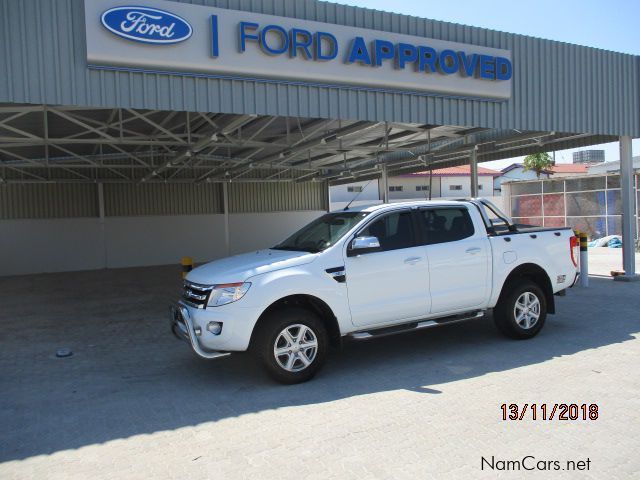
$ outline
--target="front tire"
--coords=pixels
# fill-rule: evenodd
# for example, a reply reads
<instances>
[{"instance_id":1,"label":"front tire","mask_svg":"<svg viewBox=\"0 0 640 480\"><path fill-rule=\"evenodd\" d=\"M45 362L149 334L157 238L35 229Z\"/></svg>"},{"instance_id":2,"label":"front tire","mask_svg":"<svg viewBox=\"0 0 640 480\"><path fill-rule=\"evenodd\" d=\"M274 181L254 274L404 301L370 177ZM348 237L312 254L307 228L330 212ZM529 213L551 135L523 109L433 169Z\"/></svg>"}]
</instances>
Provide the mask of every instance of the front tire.
<instances>
[{"instance_id":1,"label":"front tire","mask_svg":"<svg viewBox=\"0 0 640 480\"><path fill-rule=\"evenodd\" d=\"M325 362L328 350L328 334L322 321L314 312L301 308L287 308L271 312L263 321L257 332L256 345L256 352L260 360L271 377L282 384L294 384L307 381L314 377Z\"/></svg>"},{"instance_id":2,"label":"front tire","mask_svg":"<svg viewBox=\"0 0 640 480\"><path fill-rule=\"evenodd\" d=\"M497 327L502 333L508 337L516 339L528 339L536 336L543 327L546 319L547 311L546 297L542 289L535 283L529 280L523 280L518 283L499 301L494 310L494 320Z\"/></svg>"}]
</instances>

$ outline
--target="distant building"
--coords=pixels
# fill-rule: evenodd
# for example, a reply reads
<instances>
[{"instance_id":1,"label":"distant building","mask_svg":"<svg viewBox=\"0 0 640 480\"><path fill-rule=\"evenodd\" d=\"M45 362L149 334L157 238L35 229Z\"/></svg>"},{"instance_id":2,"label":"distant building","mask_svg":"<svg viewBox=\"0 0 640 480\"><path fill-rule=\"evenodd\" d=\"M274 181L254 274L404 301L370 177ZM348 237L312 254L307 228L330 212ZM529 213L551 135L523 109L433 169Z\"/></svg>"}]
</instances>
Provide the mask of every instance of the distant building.
<instances>
[{"instance_id":1,"label":"distant building","mask_svg":"<svg viewBox=\"0 0 640 480\"><path fill-rule=\"evenodd\" d=\"M426 171L388 178L389 200L429 198L429 190L431 186L431 197L469 197L471 193L470 165L436 169L431 172ZM501 172L478 166L478 195L485 197L493 196L493 179L501 175ZM432 175L431 183L429 176Z\"/></svg>"},{"instance_id":2,"label":"distant building","mask_svg":"<svg viewBox=\"0 0 640 480\"><path fill-rule=\"evenodd\" d=\"M331 186L329 190L331 207L332 210L344 207L348 203L353 201L352 206L379 203L379 197L380 199L378 181L379 180L375 179L370 181L360 181L347 184Z\"/></svg>"},{"instance_id":3,"label":"distant building","mask_svg":"<svg viewBox=\"0 0 640 480\"><path fill-rule=\"evenodd\" d=\"M364 201L379 200L379 193L378 180L376 179L371 181L360 181L347 184L337 185L330 187L330 198L331 202L348 202L352 200L357 196L357 200Z\"/></svg>"},{"instance_id":4,"label":"distant building","mask_svg":"<svg viewBox=\"0 0 640 480\"><path fill-rule=\"evenodd\" d=\"M524 180L533 180L537 179L536 173L531 170L524 170L523 163L514 163L504 168L500 171L501 175L494 178L494 190L498 192L502 191L502 185L504 182L508 182ZM540 177L542 179L549 178L549 174L547 172L543 172Z\"/></svg>"},{"instance_id":5,"label":"distant building","mask_svg":"<svg viewBox=\"0 0 640 480\"><path fill-rule=\"evenodd\" d=\"M524 170L523 164L519 163L514 163L502 169L500 176L495 178L494 183L494 189L499 192L502 190L502 183L507 182L526 180L535 180L538 178L533 170ZM556 178L569 176L584 175L589 172L589 165L585 164L555 164L552 168L541 173L540 179Z\"/></svg>"},{"instance_id":6,"label":"distant building","mask_svg":"<svg viewBox=\"0 0 640 480\"><path fill-rule=\"evenodd\" d=\"M553 178L573 176L583 175L588 174L590 165L586 164L555 164L549 171L550 177Z\"/></svg>"},{"instance_id":7,"label":"distant building","mask_svg":"<svg viewBox=\"0 0 640 480\"><path fill-rule=\"evenodd\" d=\"M619 159L614 161L607 162L595 165L589 167L589 174L614 173L620 173L620 163ZM640 173L640 156L634 156L633 159L633 169L638 173Z\"/></svg>"},{"instance_id":8,"label":"distant building","mask_svg":"<svg viewBox=\"0 0 640 480\"><path fill-rule=\"evenodd\" d=\"M424 199L429 198L431 188L431 198L450 197L469 197L471 193L470 166L465 166L437 169L431 172L425 171L388 178L388 197L390 201ZM376 180L334 186L330 186L330 201L332 210L344 207L350 201L355 198L354 206L381 202L382 194L379 190L382 183ZM494 196L493 182L495 177L499 177L501 172L478 166L478 195L484 197L490 197Z\"/></svg>"},{"instance_id":9,"label":"distant building","mask_svg":"<svg viewBox=\"0 0 640 480\"><path fill-rule=\"evenodd\" d=\"M600 163L605 162L605 150L583 150L581 151L573 152L573 164L586 164Z\"/></svg>"}]
</instances>

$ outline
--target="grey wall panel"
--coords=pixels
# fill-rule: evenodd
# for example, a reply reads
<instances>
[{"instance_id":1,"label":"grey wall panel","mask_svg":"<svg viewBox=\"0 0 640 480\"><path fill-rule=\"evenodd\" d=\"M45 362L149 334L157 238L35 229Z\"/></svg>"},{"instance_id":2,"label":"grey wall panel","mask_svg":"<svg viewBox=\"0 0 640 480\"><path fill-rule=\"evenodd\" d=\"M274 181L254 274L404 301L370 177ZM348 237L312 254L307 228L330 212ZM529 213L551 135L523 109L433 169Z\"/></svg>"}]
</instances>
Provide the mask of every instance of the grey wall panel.
<instances>
[{"instance_id":1,"label":"grey wall panel","mask_svg":"<svg viewBox=\"0 0 640 480\"><path fill-rule=\"evenodd\" d=\"M307 182L303 183L233 183L229 185L229 213L268 212L316 210L326 210L326 184L322 183Z\"/></svg>"},{"instance_id":2,"label":"grey wall panel","mask_svg":"<svg viewBox=\"0 0 640 480\"><path fill-rule=\"evenodd\" d=\"M155 216L149 217L108 217L102 226L98 218L23 220L10 220L0 221L0 276L53 272L174 264L178 276L180 269L179 264L181 256L192 256L197 264L226 256L223 214L208 215ZM229 215L230 253L234 254L272 246L324 212L318 211L248 214Z\"/></svg>"},{"instance_id":3,"label":"grey wall panel","mask_svg":"<svg viewBox=\"0 0 640 480\"><path fill-rule=\"evenodd\" d=\"M221 190L220 185L212 184L197 185L189 184L104 184L105 217L116 216L185 215L208 214L222 213Z\"/></svg>"},{"instance_id":4,"label":"grey wall panel","mask_svg":"<svg viewBox=\"0 0 640 480\"><path fill-rule=\"evenodd\" d=\"M179 265L182 256L191 256L197 264L226 256L224 229L224 215L215 215L196 215L136 217L115 217L106 219L105 230L106 268L114 268L171 264Z\"/></svg>"},{"instance_id":5,"label":"grey wall panel","mask_svg":"<svg viewBox=\"0 0 640 480\"><path fill-rule=\"evenodd\" d=\"M188 2L396 32L512 50L514 70L513 98L506 102L491 102L412 95L408 93L378 92L234 80L207 79L155 74L88 70L86 66L83 0L0 0L0 64L9 66L0 70L0 102L170 109L209 112L242 113L407 122L603 134L640 136L640 60L634 56L478 28L310 0L192 0Z\"/></svg>"},{"instance_id":6,"label":"grey wall panel","mask_svg":"<svg viewBox=\"0 0 640 480\"><path fill-rule=\"evenodd\" d=\"M29 218L34 219L61 218L98 217L98 208L96 192L96 186L92 184L26 184L20 185L13 184L0 186L0 220Z\"/></svg>"},{"instance_id":7,"label":"grey wall panel","mask_svg":"<svg viewBox=\"0 0 640 480\"><path fill-rule=\"evenodd\" d=\"M0 276L78 270L90 270L104 268L105 254L102 232L98 218L75 218L71 219L7 220L0 221Z\"/></svg>"},{"instance_id":8,"label":"grey wall panel","mask_svg":"<svg viewBox=\"0 0 640 480\"><path fill-rule=\"evenodd\" d=\"M230 242L230 255L271 247L285 239L308 223L325 213L324 211L309 210L300 212L286 213L263 213L233 214L229 216Z\"/></svg>"}]
</instances>

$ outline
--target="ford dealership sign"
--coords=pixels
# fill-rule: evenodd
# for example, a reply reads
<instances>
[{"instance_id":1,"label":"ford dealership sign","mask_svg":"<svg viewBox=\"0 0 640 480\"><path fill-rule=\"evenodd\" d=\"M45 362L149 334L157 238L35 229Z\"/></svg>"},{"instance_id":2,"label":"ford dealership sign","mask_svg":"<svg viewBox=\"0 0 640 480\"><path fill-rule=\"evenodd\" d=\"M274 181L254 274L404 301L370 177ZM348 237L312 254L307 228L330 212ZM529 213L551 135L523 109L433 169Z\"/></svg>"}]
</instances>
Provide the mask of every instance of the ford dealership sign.
<instances>
[{"instance_id":1,"label":"ford dealership sign","mask_svg":"<svg viewBox=\"0 0 640 480\"><path fill-rule=\"evenodd\" d=\"M101 19L103 26L113 33L124 38L145 43L158 44L173 44L181 42L191 37L193 30L188 22L175 14L154 8L121 6L109 9L102 14Z\"/></svg>"},{"instance_id":2,"label":"ford dealership sign","mask_svg":"<svg viewBox=\"0 0 640 480\"><path fill-rule=\"evenodd\" d=\"M137 71L163 74L299 84L320 87L385 91L408 91L419 94L505 101L511 97L514 70L512 56L509 50L378 30L192 4L162 0L138 0L142 5L122 5L121 0L85 0L87 63L90 68Z\"/></svg>"}]
</instances>

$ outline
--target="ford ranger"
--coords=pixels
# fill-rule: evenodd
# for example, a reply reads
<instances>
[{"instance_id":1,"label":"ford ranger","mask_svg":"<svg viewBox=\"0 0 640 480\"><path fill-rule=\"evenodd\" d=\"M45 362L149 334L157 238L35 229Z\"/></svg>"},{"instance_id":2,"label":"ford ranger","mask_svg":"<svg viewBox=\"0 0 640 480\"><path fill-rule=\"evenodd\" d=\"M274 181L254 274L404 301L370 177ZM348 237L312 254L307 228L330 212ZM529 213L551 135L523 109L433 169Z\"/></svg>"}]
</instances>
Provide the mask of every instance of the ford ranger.
<instances>
[{"instance_id":1,"label":"ford ranger","mask_svg":"<svg viewBox=\"0 0 640 480\"><path fill-rule=\"evenodd\" d=\"M555 313L555 295L563 295L577 280L578 243L571 228L546 228L516 225L486 199L421 201L342 210L323 215L272 248L220 259L194 269L186 276L182 297L170 310L172 331L179 338L187 341L194 352L202 358L216 358L234 352L252 351L274 378L283 383L298 383L312 378L322 366L332 345L340 345L343 339L363 340L480 318L492 308L495 325L506 336L517 339L530 339L543 328L547 314Z\"/></svg>"}]
</instances>

